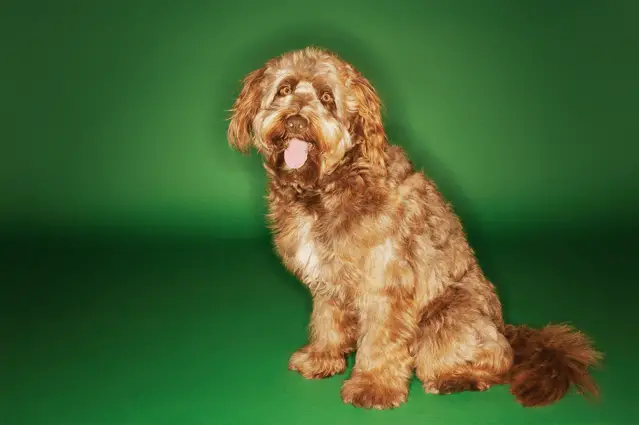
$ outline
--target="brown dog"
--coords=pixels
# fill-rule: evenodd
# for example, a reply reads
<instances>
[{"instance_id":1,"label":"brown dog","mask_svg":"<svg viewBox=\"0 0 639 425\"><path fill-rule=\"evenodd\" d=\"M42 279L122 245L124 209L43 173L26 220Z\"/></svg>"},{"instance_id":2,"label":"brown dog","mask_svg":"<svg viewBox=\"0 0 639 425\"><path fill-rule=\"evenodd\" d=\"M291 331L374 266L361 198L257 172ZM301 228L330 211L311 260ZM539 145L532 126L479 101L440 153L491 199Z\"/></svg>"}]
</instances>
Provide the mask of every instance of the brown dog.
<instances>
[{"instance_id":1,"label":"brown dog","mask_svg":"<svg viewBox=\"0 0 639 425\"><path fill-rule=\"evenodd\" d=\"M509 384L512 392L523 406L547 405L563 397L573 384L580 392L598 395L597 387L587 370L602 358L586 336L561 324L535 330L522 326L504 325L500 303L493 286L482 273L457 216L425 174L415 171L402 149L387 142L377 92L361 74L335 54L319 48L308 48L278 56L245 77L242 89L234 105L228 131L229 144L245 154L254 146L263 157L268 179L268 207L276 249L286 267L308 287L313 298L309 343L290 357L289 368L310 379L328 377L346 371L345 355L356 350L356 361L352 374L344 383L341 392L343 401L361 407L384 409L398 406L407 399L409 383L414 370L427 393L444 394L467 390L482 391L496 384Z\"/></svg>"}]
</instances>

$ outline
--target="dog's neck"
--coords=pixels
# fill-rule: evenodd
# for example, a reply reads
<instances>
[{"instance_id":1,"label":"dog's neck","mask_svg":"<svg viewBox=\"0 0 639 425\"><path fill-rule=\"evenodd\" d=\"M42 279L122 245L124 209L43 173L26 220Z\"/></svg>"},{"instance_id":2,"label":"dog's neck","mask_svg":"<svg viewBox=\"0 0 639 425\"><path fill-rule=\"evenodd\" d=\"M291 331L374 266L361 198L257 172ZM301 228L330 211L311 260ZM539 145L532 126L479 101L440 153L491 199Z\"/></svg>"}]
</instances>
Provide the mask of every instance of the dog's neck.
<instances>
[{"instance_id":1,"label":"dog's neck","mask_svg":"<svg viewBox=\"0 0 639 425\"><path fill-rule=\"evenodd\" d=\"M361 219L380 213L388 201L389 187L393 183L387 180L387 170L381 171L367 160L359 148L348 153L333 171L312 182L301 183L297 180L286 178L290 175L279 176L275 174L270 175L267 196L270 220L277 224L287 220L295 220L298 215L307 219L321 221L327 232L329 228L339 233L347 230L351 224L356 223Z\"/></svg>"}]
</instances>

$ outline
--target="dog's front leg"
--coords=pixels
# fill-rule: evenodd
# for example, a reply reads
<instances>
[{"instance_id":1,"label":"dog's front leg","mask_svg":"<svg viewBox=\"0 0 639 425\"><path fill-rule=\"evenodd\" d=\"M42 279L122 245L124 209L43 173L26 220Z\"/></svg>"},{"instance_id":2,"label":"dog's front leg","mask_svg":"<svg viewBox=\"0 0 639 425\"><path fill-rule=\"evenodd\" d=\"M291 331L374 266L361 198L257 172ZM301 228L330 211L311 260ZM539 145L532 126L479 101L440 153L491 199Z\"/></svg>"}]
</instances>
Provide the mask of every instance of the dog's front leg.
<instances>
[{"instance_id":1,"label":"dog's front leg","mask_svg":"<svg viewBox=\"0 0 639 425\"><path fill-rule=\"evenodd\" d=\"M293 354L289 362L289 369L299 372L302 376L308 379L324 378L343 373L346 369L346 354L354 350L356 342L356 321L352 311L334 295L314 294L313 299L313 308L310 322L309 343Z\"/></svg>"},{"instance_id":2,"label":"dog's front leg","mask_svg":"<svg viewBox=\"0 0 639 425\"><path fill-rule=\"evenodd\" d=\"M358 298L357 303L360 315L359 338L355 364L351 377L344 382L341 393L343 402L359 407L381 409L397 407L406 400L414 362L410 350L414 337L416 326L416 316L411 285L402 285L402 278L389 281L391 286L381 285L367 285Z\"/></svg>"}]
</instances>

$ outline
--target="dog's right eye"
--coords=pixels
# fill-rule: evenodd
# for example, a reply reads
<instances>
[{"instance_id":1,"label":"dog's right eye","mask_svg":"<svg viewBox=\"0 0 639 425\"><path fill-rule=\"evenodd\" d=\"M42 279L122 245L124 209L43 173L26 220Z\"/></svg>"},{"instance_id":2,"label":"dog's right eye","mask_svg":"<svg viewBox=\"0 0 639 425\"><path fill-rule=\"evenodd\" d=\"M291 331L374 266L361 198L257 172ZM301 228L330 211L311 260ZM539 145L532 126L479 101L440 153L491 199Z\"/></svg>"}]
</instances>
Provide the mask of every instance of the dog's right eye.
<instances>
[{"instance_id":1,"label":"dog's right eye","mask_svg":"<svg viewBox=\"0 0 639 425\"><path fill-rule=\"evenodd\" d=\"M281 87L280 87L278 91L278 95L281 96L286 96L290 95L292 91L290 86L289 85L285 85Z\"/></svg>"}]
</instances>

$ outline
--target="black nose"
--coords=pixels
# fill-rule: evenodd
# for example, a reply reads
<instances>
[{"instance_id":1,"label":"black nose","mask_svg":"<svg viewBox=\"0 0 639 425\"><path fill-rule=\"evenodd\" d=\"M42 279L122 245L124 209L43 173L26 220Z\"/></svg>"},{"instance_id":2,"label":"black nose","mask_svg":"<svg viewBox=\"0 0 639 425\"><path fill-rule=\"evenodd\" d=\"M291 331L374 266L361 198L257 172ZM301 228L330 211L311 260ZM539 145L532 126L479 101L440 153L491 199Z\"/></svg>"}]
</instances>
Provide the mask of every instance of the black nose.
<instances>
[{"instance_id":1,"label":"black nose","mask_svg":"<svg viewBox=\"0 0 639 425\"><path fill-rule=\"evenodd\" d=\"M297 133L303 132L307 129L308 125L308 121L303 117L299 115L294 115L286 118L286 125L288 130Z\"/></svg>"}]
</instances>

